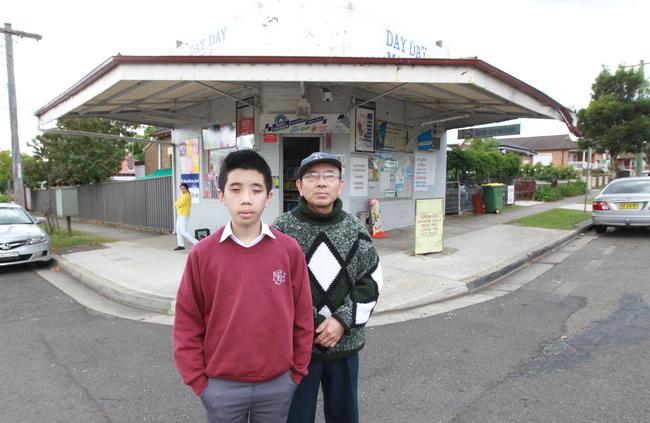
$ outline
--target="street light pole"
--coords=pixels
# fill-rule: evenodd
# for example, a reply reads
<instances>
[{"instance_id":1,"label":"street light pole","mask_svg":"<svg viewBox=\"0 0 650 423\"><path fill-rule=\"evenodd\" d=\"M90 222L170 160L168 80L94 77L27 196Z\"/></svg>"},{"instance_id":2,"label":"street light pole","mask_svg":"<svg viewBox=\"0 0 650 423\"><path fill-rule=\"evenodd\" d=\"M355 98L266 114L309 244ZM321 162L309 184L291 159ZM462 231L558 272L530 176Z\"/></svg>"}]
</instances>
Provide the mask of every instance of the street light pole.
<instances>
[{"instance_id":1,"label":"street light pole","mask_svg":"<svg viewBox=\"0 0 650 423\"><path fill-rule=\"evenodd\" d=\"M8 78L8 90L9 104L10 124L12 148L13 178L14 201L22 206L25 206L25 200L22 173L22 164L18 134L17 105L15 87L15 81L13 61L13 35L41 40L42 36L37 34L32 34L20 31L13 30L10 23L5 23L4 28L0 28L0 32L4 33L5 39L6 62Z\"/></svg>"}]
</instances>

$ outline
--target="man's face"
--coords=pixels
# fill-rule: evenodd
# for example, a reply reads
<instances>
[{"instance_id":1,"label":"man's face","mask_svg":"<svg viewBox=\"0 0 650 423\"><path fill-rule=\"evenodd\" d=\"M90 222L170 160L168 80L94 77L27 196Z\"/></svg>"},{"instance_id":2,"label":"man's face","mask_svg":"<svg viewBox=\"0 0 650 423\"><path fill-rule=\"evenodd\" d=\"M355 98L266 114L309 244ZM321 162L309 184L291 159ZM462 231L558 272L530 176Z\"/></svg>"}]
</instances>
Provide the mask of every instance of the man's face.
<instances>
[{"instance_id":1,"label":"man's face","mask_svg":"<svg viewBox=\"0 0 650 423\"><path fill-rule=\"evenodd\" d=\"M340 170L335 166L328 163L319 163L308 168L301 179L295 182L300 193L305 199L309 208L320 213L328 213L332 211L334 203L341 193L343 188L343 182L340 178ZM332 179L332 175L337 176Z\"/></svg>"},{"instance_id":2,"label":"man's face","mask_svg":"<svg viewBox=\"0 0 650 423\"><path fill-rule=\"evenodd\" d=\"M256 170L236 169L228 173L224 191L218 190L218 196L221 201L227 208L229 212L233 226L242 228L259 224L261 215L265 207L272 197L272 193L267 191L263 175Z\"/></svg>"}]
</instances>

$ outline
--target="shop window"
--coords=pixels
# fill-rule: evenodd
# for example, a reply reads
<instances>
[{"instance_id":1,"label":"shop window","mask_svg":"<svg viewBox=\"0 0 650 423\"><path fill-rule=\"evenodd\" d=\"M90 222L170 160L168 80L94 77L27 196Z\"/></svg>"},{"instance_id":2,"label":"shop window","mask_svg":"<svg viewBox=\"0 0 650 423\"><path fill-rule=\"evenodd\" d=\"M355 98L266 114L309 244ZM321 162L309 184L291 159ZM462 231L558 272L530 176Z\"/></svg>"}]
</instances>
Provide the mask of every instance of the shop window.
<instances>
[{"instance_id":1,"label":"shop window","mask_svg":"<svg viewBox=\"0 0 650 423\"><path fill-rule=\"evenodd\" d=\"M204 155L203 158L204 167L203 178L204 181L203 198L210 199L214 199L218 198L217 194L218 186L218 177L222 162L227 155L236 149L235 125L215 125L202 131Z\"/></svg>"}]
</instances>

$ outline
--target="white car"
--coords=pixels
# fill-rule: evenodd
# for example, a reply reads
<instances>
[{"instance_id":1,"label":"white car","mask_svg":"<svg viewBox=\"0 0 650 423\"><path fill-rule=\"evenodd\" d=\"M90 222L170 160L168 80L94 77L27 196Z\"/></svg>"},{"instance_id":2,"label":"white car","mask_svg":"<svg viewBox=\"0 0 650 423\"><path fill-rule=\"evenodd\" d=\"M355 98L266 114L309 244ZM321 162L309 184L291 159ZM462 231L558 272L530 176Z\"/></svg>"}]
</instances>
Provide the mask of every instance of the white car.
<instances>
[{"instance_id":1,"label":"white car","mask_svg":"<svg viewBox=\"0 0 650 423\"><path fill-rule=\"evenodd\" d=\"M44 222L44 218L38 218L34 219L24 208L16 204L10 203L0 203L0 266L4 266L23 263L36 262L48 262L51 258L51 247L49 238L46 232L39 227L38 224Z\"/></svg>"},{"instance_id":2,"label":"white car","mask_svg":"<svg viewBox=\"0 0 650 423\"><path fill-rule=\"evenodd\" d=\"M608 226L617 227L645 226L650 227L650 177L628 177L617 179L609 183L594 200L592 206L592 218L596 233L605 233Z\"/></svg>"}]
</instances>

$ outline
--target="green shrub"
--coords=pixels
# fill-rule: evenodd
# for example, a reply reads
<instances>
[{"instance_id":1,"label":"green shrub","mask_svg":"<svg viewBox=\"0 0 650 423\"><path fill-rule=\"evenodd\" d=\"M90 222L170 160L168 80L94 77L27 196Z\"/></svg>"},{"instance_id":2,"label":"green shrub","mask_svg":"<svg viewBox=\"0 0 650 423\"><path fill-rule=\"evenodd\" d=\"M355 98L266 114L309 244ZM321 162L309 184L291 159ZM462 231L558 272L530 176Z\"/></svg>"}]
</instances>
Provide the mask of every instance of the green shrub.
<instances>
[{"instance_id":1,"label":"green shrub","mask_svg":"<svg viewBox=\"0 0 650 423\"><path fill-rule=\"evenodd\" d=\"M524 164L520 171L521 176L527 179L534 179L535 175L535 172L533 164L529 163L525 163L527 164Z\"/></svg>"},{"instance_id":2,"label":"green shrub","mask_svg":"<svg viewBox=\"0 0 650 423\"><path fill-rule=\"evenodd\" d=\"M571 166L561 166L557 167L552 165L545 166L540 163L536 163L535 165L528 164L523 166L522 173L525 175L539 180L546 181L560 180L579 179L579 174L577 170Z\"/></svg>"},{"instance_id":3,"label":"green shrub","mask_svg":"<svg viewBox=\"0 0 650 423\"><path fill-rule=\"evenodd\" d=\"M574 182L570 183L559 185L559 190L562 197L572 197L584 194L586 191L586 183L582 182Z\"/></svg>"},{"instance_id":4,"label":"green shrub","mask_svg":"<svg viewBox=\"0 0 650 423\"><path fill-rule=\"evenodd\" d=\"M537 189L533 196L534 201L538 201L551 202L561 200L562 196L559 189L551 187L547 185L540 185Z\"/></svg>"},{"instance_id":5,"label":"green shrub","mask_svg":"<svg viewBox=\"0 0 650 423\"><path fill-rule=\"evenodd\" d=\"M464 150L459 147L452 148L447 154L447 171L448 179L453 180L457 179L463 182L469 182L477 184L500 181L506 183L510 183L520 174L521 160L517 155L511 154L502 154L490 143L473 143L472 147Z\"/></svg>"},{"instance_id":6,"label":"green shrub","mask_svg":"<svg viewBox=\"0 0 650 423\"><path fill-rule=\"evenodd\" d=\"M9 202L9 197L7 195L3 194L0 193L0 203L5 203Z\"/></svg>"},{"instance_id":7,"label":"green shrub","mask_svg":"<svg viewBox=\"0 0 650 423\"><path fill-rule=\"evenodd\" d=\"M565 180L574 179L579 179L579 175L578 171L572 166L566 165L565 166L561 166L555 169L557 179Z\"/></svg>"}]
</instances>

